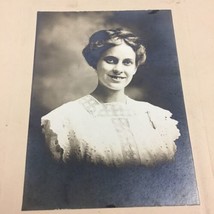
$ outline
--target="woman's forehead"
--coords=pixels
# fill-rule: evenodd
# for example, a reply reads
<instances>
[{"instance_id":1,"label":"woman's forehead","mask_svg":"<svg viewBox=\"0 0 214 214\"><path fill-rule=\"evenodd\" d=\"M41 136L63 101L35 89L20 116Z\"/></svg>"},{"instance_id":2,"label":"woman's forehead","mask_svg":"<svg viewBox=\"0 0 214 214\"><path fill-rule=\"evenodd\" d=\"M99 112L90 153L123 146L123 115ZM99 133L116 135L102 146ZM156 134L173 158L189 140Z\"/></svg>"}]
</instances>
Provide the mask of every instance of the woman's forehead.
<instances>
[{"instance_id":1,"label":"woman's forehead","mask_svg":"<svg viewBox=\"0 0 214 214\"><path fill-rule=\"evenodd\" d=\"M136 55L134 51L130 46L123 42L119 45L114 46L106 50L102 55L102 57L111 56L113 56L119 58L126 58L135 59Z\"/></svg>"}]
</instances>

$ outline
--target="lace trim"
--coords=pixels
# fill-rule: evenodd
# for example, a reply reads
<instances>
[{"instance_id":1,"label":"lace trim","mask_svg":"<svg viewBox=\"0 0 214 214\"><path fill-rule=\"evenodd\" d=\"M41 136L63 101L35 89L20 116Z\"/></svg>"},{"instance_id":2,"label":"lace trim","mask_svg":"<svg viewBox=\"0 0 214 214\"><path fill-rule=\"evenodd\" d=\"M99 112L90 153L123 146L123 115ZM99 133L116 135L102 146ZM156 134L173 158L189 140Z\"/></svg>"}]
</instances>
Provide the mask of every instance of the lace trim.
<instances>
[{"instance_id":1,"label":"lace trim","mask_svg":"<svg viewBox=\"0 0 214 214\"><path fill-rule=\"evenodd\" d=\"M127 107L127 104L119 103L101 103L94 98L93 96L89 95L88 95L79 100L79 101L83 106L89 114L93 115L95 117L127 117L136 115L134 111L133 111Z\"/></svg>"},{"instance_id":2,"label":"lace trim","mask_svg":"<svg viewBox=\"0 0 214 214\"><path fill-rule=\"evenodd\" d=\"M136 145L135 139L132 132L130 128L129 122L127 118L112 118L112 122L117 132L120 139L123 156L124 162L129 163L139 162L140 156L138 152L138 149Z\"/></svg>"}]
</instances>

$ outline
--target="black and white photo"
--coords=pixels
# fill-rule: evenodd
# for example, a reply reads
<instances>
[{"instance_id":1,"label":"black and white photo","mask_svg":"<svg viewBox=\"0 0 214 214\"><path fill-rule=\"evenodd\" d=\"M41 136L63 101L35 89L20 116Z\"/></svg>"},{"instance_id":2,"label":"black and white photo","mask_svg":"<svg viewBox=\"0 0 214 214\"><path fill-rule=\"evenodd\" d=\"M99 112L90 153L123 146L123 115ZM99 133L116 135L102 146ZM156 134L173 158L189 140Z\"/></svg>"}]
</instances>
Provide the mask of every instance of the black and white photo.
<instances>
[{"instance_id":1,"label":"black and white photo","mask_svg":"<svg viewBox=\"0 0 214 214\"><path fill-rule=\"evenodd\" d=\"M22 210L74 209L93 208L195 205L199 203L193 160L186 116L171 12L170 10L146 10L142 11L69 12L39 12L37 18L37 25L32 90L25 178Z\"/></svg>"}]
</instances>

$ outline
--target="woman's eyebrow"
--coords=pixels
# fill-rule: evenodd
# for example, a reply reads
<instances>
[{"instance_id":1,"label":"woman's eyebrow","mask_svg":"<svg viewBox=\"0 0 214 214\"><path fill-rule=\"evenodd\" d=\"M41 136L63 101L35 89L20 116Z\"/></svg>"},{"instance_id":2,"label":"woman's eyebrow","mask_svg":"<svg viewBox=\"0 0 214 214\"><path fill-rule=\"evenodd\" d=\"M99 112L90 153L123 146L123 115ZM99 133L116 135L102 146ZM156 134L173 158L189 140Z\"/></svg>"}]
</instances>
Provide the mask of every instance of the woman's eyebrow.
<instances>
[{"instance_id":1,"label":"woman's eyebrow","mask_svg":"<svg viewBox=\"0 0 214 214\"><path fill-rule=\"evenodd\" d=\"M102 59L107 59L118 60L118 58L114 56L110 55L106 56Z\"/></svg>"},{"instance_id":2,"label":"woman's eyebrow","mask_svg":"<svg viewBox=\"0 0 214 214\"><path fill-rule=\"evenodd\" d=\"M117 57L110 55L108 55L103 58L113 58L117 59Z\"/></svg>"},{"instance_id":3,"label":"woman's eyebrow","mask_svg":"<svg viewBox=\"0 0 214 214\"><path fill-rule=\"evenodd\" d=\"M134 61L136 59L130 58L126 58L123 60L127 60Z\"/></svg>"}]
</instances>

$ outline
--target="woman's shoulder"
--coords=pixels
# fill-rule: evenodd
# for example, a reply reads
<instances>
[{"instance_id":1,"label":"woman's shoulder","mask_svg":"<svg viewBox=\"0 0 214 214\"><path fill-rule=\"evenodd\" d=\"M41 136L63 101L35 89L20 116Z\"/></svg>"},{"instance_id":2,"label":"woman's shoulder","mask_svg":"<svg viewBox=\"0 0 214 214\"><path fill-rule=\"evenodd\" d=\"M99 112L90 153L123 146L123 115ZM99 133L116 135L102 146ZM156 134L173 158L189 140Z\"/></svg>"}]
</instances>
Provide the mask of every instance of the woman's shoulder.
<instances>
[{"instance_id":1,"label":"woman's shoulder","mask_svg":"<svg viewBox=\"0 0 214 214\"><path fill-rule=\"evenodd\" d=\"M141 112L150 113L156 115L160 115L170 117L172 116L172 113L170 111L160 107L152 104L148 102L143 101L139 101L129 98L127 99L129 99L129 103L133 106L134 109L135 107L135 110Z\"/></svg>"},{"instance_id":2,"label":"woman's shoulder","mask_svg":"<svg viewBox=\"0 0 214 214\"><path fill-rule=\"evenodd\" d=\"M172 118L173 114L170 111L157 106L149 103L147 102L132 100L131 101L135 109L138 113L142 115L142 112L146 114L149 119L150 123L151 122L154 129L158 130L164 140L164 142L173 142L180 137L180 132L178 128L177 129L178 121Z\"/></svg>"},{"instance_id":3,"label":"woman's shoulder","mask_svg":"<svg viewBox=\"0 0 214 214\"><path fill-rule=\"evenodd\" d=\"M82 114L81 102L81 100L86 99L84 98L88 95L85 96L72 101L67 102L56 108L52 110L48 113L43 116L42 116L41 120L42 122L48 120L48 121L52 121L55 120L59 122L60 121L65 120L70 116L75 117L73 116Z\"/></svg>"}]
</instances>

